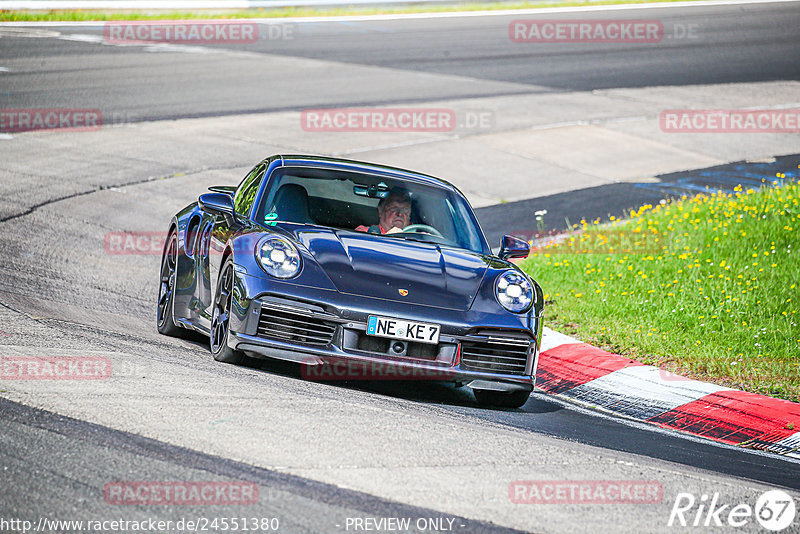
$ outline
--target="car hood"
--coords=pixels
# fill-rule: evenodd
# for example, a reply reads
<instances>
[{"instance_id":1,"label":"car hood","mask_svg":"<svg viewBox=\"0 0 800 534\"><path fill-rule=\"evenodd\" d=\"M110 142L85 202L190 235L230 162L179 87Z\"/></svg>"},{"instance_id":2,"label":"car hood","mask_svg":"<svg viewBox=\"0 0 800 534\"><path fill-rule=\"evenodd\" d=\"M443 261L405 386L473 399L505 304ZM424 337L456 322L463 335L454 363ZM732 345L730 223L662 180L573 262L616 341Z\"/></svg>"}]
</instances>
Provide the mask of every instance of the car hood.
<instances>
[{"instance_id":1,"label":"car hood","mask_svg":"<svg viewBox=\"0 0 800 534\"><path fill-rule=\"evenodd\" d=\"M403 302L465 311L469 309L479 289L490 260L479 253L397 238L391 238L331 229L300 227L291 232L297 241L304 245L340 292Z\"/></svg>"}]
</instances>

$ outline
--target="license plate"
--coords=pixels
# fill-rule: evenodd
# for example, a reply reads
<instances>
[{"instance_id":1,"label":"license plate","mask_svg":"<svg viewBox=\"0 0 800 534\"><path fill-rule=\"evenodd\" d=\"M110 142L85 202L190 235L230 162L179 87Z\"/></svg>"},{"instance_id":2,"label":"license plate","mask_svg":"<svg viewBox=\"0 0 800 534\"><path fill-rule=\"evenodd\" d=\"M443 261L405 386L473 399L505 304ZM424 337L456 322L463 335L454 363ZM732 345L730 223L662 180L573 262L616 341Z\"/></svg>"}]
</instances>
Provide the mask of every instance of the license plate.
<instances>
[{"instance_id":1,"label":"license plate","mask_svg":"<svg viewBox=\"0 0 800 534\"><path fill-rule=\"evenodd\" d=\"M367 335L410 341L433 344L437 344L439 339L440 325L409 321L385 317L369 316L367 327Z\"/></svg>"}]
</instances>

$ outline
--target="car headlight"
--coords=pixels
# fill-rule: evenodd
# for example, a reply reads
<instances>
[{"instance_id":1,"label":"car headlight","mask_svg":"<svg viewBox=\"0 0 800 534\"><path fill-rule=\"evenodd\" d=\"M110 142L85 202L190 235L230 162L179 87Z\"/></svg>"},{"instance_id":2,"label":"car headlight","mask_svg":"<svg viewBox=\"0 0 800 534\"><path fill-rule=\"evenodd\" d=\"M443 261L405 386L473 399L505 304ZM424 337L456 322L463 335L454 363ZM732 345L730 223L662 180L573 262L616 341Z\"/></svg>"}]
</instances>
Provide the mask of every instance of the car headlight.
<instances>
[{"instance_id":1,"label":"car headlight","mask_svg":"<svg viewBox=\"0 0 800 534\"><path fill-rule=\"evenodd\" d=\"M264 270L269 274L277 278L290 278L296 275L300 271L301 265L301 257L299 252L293 244L285 238L274 236L261 241L258 246L256 252L256 257Z\"/></svg>"},{"instance_id":2,"label":"car headlight","mask_svg":"<svg viewBox=\"0 0 800 534\"><path fill-rule=\"evenodd\" d=\"M516 313L526 311L530 306L533 299L533 291L530 283L526 277L514 271L507 271L498 277L496 284L496 296L499 303L507 310Z\"/></svg>"}]
</instances>

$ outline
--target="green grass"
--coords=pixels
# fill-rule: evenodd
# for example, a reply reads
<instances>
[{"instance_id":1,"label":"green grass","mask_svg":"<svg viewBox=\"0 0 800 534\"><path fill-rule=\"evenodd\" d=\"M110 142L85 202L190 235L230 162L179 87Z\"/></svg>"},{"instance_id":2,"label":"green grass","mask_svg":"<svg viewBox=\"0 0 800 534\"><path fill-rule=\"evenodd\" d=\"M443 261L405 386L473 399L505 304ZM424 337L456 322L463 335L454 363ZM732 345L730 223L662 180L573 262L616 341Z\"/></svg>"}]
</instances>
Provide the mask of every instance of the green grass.
<instances>
[{"instance_id":1,"label":"green grass","mask_svg":"<svg viewBox=\"0 0 800 534\"><path fill-rule=\"evenodd\" d=\"M796 401L800 400L800 288L800 184L789 182L782 186L743 191L739 186L735 194L704 194L633 211L627 219L603 224L581 221L572 237L560 243L545 246L520 265L545 288L545 325L605 349L686 376L744 390Z\"/></svg>"},{"instance_id":2,"label":"green grass","mask_svg":"<svg viewBox=\"0 0 800 534\"><path fill-rule=\"evenodd\" d=\"M353 6L336 8L324 7L306 7L262 8L246 10L200 10L188 12L142 11L128 11L110 12L90 10L24 11L0 11L0 21L101 21L124 20L178 20L201 19L231 19L339 16L391 14L459 12L466 11L484 11L582 6L676 2L685 0L601 0L588 2L567 0L562 2L533 2L529 1L509 2L463 2L431 5L427 4L414 4L390 7Z\"/></svg>"}]
</instances>

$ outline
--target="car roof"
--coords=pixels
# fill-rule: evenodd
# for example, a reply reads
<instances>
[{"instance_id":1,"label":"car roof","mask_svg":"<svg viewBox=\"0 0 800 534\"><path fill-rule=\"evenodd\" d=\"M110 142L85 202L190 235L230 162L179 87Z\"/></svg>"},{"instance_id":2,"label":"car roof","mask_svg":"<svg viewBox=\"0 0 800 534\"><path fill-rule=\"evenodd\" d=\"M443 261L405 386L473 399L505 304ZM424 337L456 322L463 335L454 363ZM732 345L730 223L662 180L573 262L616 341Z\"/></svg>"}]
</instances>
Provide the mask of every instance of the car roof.
<instances>
[{"instance_id":1,"label":"car roof","mask_svg":"<svg viewBox=\"0 0 800 534\"><path fill-rule=\"evenodd\" d=\"M455 186L448 182L430 175L395 167L365 162L343 159L322 156L304 155L280 155L269 158L265 161L280 157L281 165L286 167L299 166L346 171L363 172L430 186L434 186L451 190L463 195Z\"/></svg>"}]
</instances>

